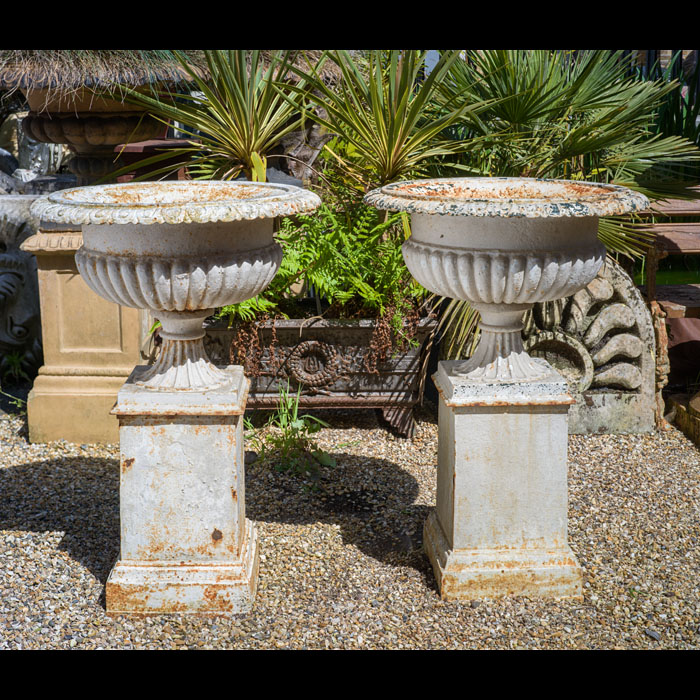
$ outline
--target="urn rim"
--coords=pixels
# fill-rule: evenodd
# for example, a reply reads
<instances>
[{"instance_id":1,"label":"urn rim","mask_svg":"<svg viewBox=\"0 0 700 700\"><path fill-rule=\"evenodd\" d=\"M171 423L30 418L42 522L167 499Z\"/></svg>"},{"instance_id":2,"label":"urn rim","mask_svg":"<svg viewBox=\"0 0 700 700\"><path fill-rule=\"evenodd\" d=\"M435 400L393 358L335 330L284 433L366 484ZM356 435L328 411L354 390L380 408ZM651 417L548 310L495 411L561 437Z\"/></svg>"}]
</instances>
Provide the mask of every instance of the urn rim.
<instances>
[{"instance_id":1,"label":"urn rim","mask_svg":"<svg viewBox=\"0 0 700 700\"><path fill-rule=\"evenodd\" d=\"M365 203L381 209L414 213L459 216L550 218L564 217L609 216L646 209L649 205L647 197L631 189L617 185L583 181L535 178L491 177L458 177L422 179L395 182L369 192L364 198Z\"/></svg>"},{"instance_id":2,"label":"urn rim","mask_svg":"<svg viewBox=\"0 0 700 700\"><path fill-rule=\"evenodd\" d=\"M45 221L69 224L167 224L224 222L281 216L312 212L322 202L315 193L296 186L277 183L223 180L189 181L161 181L96 185L60 190L39 198L32 207L32 213Z\"/></svg>"}]
</instances>

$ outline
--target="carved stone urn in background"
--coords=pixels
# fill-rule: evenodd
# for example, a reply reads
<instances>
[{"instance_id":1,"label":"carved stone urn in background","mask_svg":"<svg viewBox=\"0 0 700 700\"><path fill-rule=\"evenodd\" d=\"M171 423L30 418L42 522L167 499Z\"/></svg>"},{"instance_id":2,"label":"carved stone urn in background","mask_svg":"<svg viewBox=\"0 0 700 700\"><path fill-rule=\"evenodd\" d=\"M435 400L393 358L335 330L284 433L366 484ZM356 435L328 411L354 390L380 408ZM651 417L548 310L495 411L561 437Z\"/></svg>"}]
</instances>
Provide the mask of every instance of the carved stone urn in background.
<instances>
[{"instance_id":1,"label":"carved stone urn in background","mask_svg":"<svg viewBox=\"0 0 700 700\"><path fill-rule=\"evenodd\" d=\"M21 124L28 134L39 142L67 144L73 154L67 167L77 176L79 185L87 185L107 175L116 168L114 148L119 144L142 141L164 135L166 127L134 105L82 88L69 96L61 95L52 98L46 89L24 90L31 110Z\"/></svg>"},{"instance_id":2,"label":"carved stone urn in background","mask_svg":"<svg viewBox=\"0 0 700 700\"><path fill-rule=\"evenodd\" d=\"M582 594L581 569L567 542L567 413L572 400L566 380L543 359L529 356L522 344L523 315L537 302L553 301L573 294L594 280L605 259L605 249L598 239L598 217L642 209L648 205L646 198L625 188L591 183L510 178L455 178L394 183L368 194L364 200L380 209L411 212L411 236L403 245L404 259L412 275L426 288L441 295L469 301L481 314L481 340L469 361L441 361L433 378L440 395L437 502L425 525L424 542L443 598L465 599L511 595L578 597Z\"/></svg>"},{"instance_id":3,"label":"carved stone urn in background","mask_svg":"<svg viewBox=\"0 0 700 700\"><path fill-rule=\"evenodd\" d=\"M320 203L318 196L299 188L268 183L172 181L85 187L55 193L34 203L35 213L48 221L82 225L83 245L75 257L82 278L96 294L124 307L147 309L161 321L162 348L154 366L137 365L119 392L113 412L119 419L121 477L120 482L121 552L106 584L107 613L228 613L245 611L252 605L257 583L258 551L256 528L245 516L243 418L250 383L240 366L215 367L205 353L203 320L218 307L243 301L263 291L274 277L282 258L282 249L273 239L273 217L313 211Z\"/></svg>"},{"instance_id":4,"label":"carved stone urn in background","mask_svg":"<svg viewBox=\"0 0 700 700\"><path fill-rule=\"evenodd\" d=\"M139 90L168 89L188 81L188 75L171 51L137 50L4 50L0 51L0 88L9 92L20 91L28 102L29 112L22 122L22 129L38 142L68 145L73 155L68 167L78 178L78 185L90 184L116 169L114 147L120 144L151 139L164 133L164 124L149 116L143 109L126 100L120 85ZM202 76L207 74L203 59L198 52L186 52L191 68Z\"/></svg>"}]
</instances>

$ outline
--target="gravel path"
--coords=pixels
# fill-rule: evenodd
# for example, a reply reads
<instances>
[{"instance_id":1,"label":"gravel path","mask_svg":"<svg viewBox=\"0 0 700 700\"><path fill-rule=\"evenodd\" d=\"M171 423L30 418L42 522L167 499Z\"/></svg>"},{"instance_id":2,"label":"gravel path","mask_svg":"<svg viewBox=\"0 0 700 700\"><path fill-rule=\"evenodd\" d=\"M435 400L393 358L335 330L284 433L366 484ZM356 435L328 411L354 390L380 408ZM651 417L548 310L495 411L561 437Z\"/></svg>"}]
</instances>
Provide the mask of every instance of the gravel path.
<instances>
[{"instance_id":1,"label":"gravel path","mask_svg":"<svg viewBox=\"0 0 700 700\"><path fill-rule=\"evenodd\" d=\"M397 439L377 424L372 412L320 414L332 425L318 434L318 443L337 458L337 467L323 469L317 481L305 480L256 461L246 468L247 515L258 524L261 552L258 594L251 614L231 617L156 616L147 618L109 617L104 612L104 584L118 553L118 448L111 446L27 443L24 419L0 414L0 649L349 648L376 649L517 649L697 649L700 645L700 451L678 431L630 436L572 436L569 443L570 543L584 570L583 602L518 598L457 603L440 601L430 567L421 547L423 520L434 505L437 428L434 417L424 411L415 440Z\"/></svg>"}]
</instances>

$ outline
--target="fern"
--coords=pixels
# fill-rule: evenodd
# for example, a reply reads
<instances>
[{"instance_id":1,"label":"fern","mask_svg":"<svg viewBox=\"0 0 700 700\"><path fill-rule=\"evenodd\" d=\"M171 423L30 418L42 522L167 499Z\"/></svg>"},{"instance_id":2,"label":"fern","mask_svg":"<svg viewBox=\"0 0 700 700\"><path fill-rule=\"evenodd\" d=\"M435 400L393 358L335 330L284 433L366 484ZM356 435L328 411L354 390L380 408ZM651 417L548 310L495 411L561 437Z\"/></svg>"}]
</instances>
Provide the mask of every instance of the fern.
<instances>
[{"instance_id":1,"label":"fern","mask_svg":"<svg viewBox=\"0 0 700 700\"><path fill-rule=\"evenodd\" d=\"M400 246L404 238L401 215L397 213L382 220L382 214L373 208L360 204L344 211L338 211L324 204L312 215L283 219L277 237L284 251L281 267L268 289L255 298L242 303L224 307L218 316L228 318L230 325L237 320L250 320L265 314L286 316L281 309L282 302L292 294L293 284L304 281L311 286L319 299L349 313L360 311L371 317L380 317L390 309L395 309L391 325L400 333L404 312L427 294L413 279L404 265Z\"/></svg>"}]
</instances>

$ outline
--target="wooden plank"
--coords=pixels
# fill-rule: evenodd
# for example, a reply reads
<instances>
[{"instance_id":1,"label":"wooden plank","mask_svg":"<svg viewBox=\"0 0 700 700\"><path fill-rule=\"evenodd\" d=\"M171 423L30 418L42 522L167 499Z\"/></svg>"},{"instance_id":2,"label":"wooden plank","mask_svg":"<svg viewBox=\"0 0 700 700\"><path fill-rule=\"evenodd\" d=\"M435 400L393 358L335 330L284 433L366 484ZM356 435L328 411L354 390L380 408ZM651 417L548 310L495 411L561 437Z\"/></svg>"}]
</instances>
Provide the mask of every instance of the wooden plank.
<instances>
[{"instance_id":1,"label":"wooden plank","mask_svg":"<svg viewBox=\"0 0 700 700\"><path fill-rule=\"evenodd\" d=\"M654 224L644 228L645 230L657 234L653 244L657 251L669 254L700 254L700 223L694 224Z\"/></svg>"},{"instance_id":2,"label":"wooden plank","mask_svg":"<svg viewBox=\"0 0 700 700\"><path fill-rule=\"evenodd\" d=\"M696 200L666 200L657 202L651 206L647 213L660 214L668 216L700 216L700 201Z\"/></svg>"},{"instance_id":3,"label":"wooden plank","mask_svg":"<svg viewBox=\"0 0 700 700\"><path fill-rule=\"evenodd\" d=\"M700 284L686 284L684 285L660 285L656 287L656 299L661 307L666 311L668 318L700 318Z\"/></svg>"},{"instance_id":4,"label":"wooden plank","mask_svg":"<svg viewBox=\"0 0 700 700\"><path fill-rule=\"evenodd\" d=\"M654 215L677 216L700 216L700 186L689 188L697 194L697 199L693 200L671 199L655 201L647 210L639 213L647 216Z\"/></svg>"}]
</instances>

